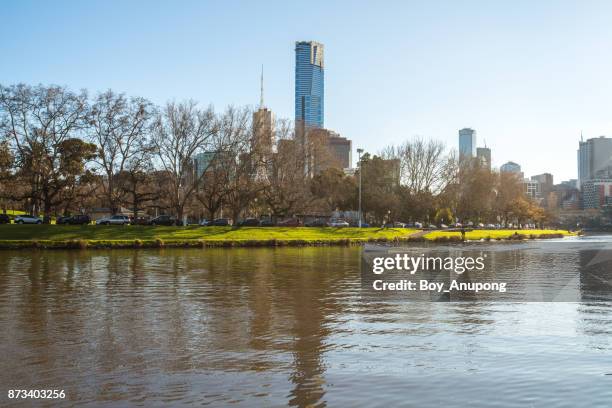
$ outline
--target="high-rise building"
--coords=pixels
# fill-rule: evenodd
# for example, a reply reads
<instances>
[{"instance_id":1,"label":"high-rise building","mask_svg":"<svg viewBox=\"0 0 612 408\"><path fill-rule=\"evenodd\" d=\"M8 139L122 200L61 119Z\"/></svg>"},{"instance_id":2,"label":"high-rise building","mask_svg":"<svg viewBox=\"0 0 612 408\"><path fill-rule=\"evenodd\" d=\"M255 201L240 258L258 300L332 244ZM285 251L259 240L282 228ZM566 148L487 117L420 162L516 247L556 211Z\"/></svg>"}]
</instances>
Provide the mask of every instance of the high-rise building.
<instances>
[{"instance_id":1,"label":"high-rise building","mask_svg":"<svg viewBox=\"0 0 612 408\"><path fill-rule=\"evenodd\" d=\"M334 160L338 167L345 169L352 167L352 143L349 139L342 137L338 134L330 131L330 136L328 139L328 144L330 152Z\"/></svg>"},{"instance_id":2,"label":"high-rise building","mask_svg":"<svg viewBox=\"0 0 612 408\"><path fill-rule=\"evenodd\" d=\"M466 128L459 130L459 150L460 158L471 158L476 157L476 131L470 128Z\"/></svg>"},{"instance_id":3,"label":"high-rise building","mask_svg":"<svg viewBox=\"0 0 612 408\"><path fill-rule=\"evenodd\" d=\"M519 164L518 164L514 162L510 161L503 164L500 168L500 172L505 173L511 173L516 174L519 179L522 180L524 179L524 175Z\"/></svg>"},{"instance_id":4,"label":"high-rise building","mask_svg":"<svg viewBox=\"0 0 612 408\"><path fill-rule=\"evenodd\" d=\"M297 41L295 49L296 60L295 69L295 122L297 126L320 128L324 127L324 46L318 42L310 41Z\"/></svg>"},{"instance_id":5,"label":"high-rise building","mask_svg":"<svg viewBox=\"0 0 612 408\"><path fill-rule=\"evenodd\" d=\"M481 166L485 167L489 170L491 170L491 149L486 147L478 147L476 150L476 156Z\"/></svg>"},{"instance_id":6,"label":"high-rise building","mask_svg":"<svg viewBox=\"0 0 612 408\"><path fill-rule=\"evenodd\" d=\"M583 207L585 209L598 209L612 204L612 179L596 179L585 180L582 185Z\"/></svg>"},{"instance_id":7,"label":"high-rise building","mask_svg":"<svg viewBox=\"0 0 612 408\"><path fill-rule=\"evenodd\" d=\"M612 178L612 138L601 136L598 138L593 138L579 142L579 148L577 152L578 160L578 187L582 190L582 184L587 181L597 178Z\"/></svg>"}]
</instances>

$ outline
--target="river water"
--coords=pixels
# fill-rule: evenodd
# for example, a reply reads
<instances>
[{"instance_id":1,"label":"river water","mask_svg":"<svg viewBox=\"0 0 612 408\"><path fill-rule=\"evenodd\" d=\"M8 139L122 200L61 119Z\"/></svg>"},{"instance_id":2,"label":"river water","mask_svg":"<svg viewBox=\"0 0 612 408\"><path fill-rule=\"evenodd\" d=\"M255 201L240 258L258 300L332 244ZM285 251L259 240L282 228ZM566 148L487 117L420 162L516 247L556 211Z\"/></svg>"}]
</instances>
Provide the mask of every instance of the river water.
<instances>
[{"instance_id":1,"label":"river water","mask_svg":"<svg viewBox=\"0 0 612 408\"><path fill-rule=\"evenodd\" d=\"M577 302L515 302L509 301L415 302L363 293L360 273L361 247L333 247L327 248L179 249L144 250L0 251L0 392L0 406L225 406L376 406L567 407L612 405L612 302L586 296ZM527 274L559 268L582 273L585 253L606 254L612 247L612 236L518 243L475 243L497 250L495 268ZM66 400L8 400L8 389L65 389ZM600 291L608 283L581 279L580 294ZM610 270L605 255L597 281Z\"/></svg>"}]
</instances>

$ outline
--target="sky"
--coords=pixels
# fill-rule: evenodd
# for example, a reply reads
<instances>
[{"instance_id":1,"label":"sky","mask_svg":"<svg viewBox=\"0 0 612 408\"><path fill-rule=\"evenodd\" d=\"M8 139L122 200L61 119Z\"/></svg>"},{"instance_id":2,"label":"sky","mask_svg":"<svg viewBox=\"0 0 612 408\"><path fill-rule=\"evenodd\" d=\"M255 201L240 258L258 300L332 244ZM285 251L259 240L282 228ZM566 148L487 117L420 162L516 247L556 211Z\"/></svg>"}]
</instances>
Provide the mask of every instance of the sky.
<instances>
[{"instance_id":1,"label":"sky","mask_svg":"<svg viewBox=\"0 0 612 408\"><path fill-rule=\"evenodd\" d=\"M294 119L294 43L299 40L315 40L325 44L325 127L337 132L368 152L376 153L384 147L418 136L444 141L449 148L458 149L458 129L465 127L477 129L478 145L491 147L494 168L510 160L520 163L526 176L550 172L557 182L577 177L576 151L580 137L612 136L612 23L612 1L317 1L292 2L282 1L16 1L0 0L0 83L57 84L96 93L110 88L128 95L145 97L158 104L189 99L223 110L227 105L258 105L262 63L265 77L265 104L279 117Z\"/></svg>"}]
</instances>

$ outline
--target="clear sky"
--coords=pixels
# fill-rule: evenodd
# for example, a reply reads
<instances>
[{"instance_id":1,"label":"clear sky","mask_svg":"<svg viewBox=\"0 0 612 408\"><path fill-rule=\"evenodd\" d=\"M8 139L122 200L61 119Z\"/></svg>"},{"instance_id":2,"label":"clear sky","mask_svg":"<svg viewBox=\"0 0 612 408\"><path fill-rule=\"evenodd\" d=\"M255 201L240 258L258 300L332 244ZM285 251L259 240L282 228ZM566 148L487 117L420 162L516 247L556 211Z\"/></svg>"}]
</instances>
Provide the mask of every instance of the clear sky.
<instances>
[{"instance_id":1,"label":"clear sky","mask_svg":"<svg viewBox=\"0 0 612 408\"><path fill-rule=\"evenodd\" d=\"M294 41L315 39L325 44L325 125L353 140L353 145L374 153L387 144L400 142L416 135L444 140L449 147L458 148L458 129L469 126L477 130L479 144L491 147L494 167L512 159L522 165L527 176L552 171L556 182L576 177L576 151L581 130L586 138L612 134L612 1L370 1L214 1L0 1L0 83L58 84L97 92L108 88L151 99L155 103L191 98L220 109L229 104L258 105L260 66L265 65L265 101L277 116L294 119Z\"/></svg>"}]
</instances>

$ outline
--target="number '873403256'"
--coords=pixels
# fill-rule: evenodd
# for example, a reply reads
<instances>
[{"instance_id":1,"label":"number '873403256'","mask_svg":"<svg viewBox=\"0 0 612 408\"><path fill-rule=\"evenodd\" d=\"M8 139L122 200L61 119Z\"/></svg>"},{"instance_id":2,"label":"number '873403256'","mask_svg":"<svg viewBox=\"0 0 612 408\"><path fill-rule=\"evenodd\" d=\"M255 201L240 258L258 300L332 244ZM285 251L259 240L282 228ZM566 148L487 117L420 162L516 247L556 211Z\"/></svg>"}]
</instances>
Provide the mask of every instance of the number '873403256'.
<instances>
[{"instance_id":1,"label":"number '873403256'","mask_svg":"<svg viewBox=\"0 0 612 408\"><path fill-rule=\"evenodd\" d=\"M64 399L66 396L64 390L46 389L12 389L8 391L8 395L7 395L9 399Z\"/></svg>"}]
</instances>

